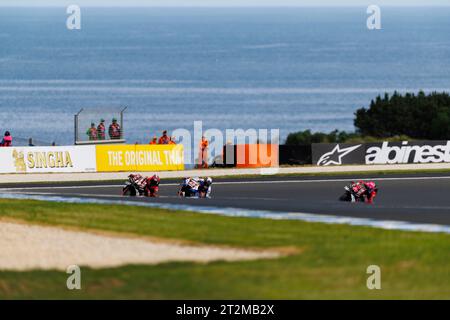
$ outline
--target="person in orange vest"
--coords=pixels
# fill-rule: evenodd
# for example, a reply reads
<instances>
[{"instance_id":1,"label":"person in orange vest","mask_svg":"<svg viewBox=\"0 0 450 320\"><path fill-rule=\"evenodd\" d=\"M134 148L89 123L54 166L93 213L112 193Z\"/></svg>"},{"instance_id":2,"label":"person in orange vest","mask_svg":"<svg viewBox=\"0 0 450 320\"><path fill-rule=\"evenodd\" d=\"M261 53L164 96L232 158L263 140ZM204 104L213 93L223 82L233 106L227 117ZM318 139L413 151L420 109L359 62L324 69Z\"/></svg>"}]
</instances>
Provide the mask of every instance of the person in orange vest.
<instances>
[{"instance_id":1,"label":"person in orange vest","mask_svg":"<svg viewBox=\"0 0 450 320\"><path fill-rule=\"evenodd\" d=\"M158 140L156 136L154 136L150 142L149 144L152 145L156 145L158 142Z\"/></svg>"},{"instance_id":2,"label":"person in orange vest","mask_svg":"<svg viewBox=\"0 0 450 320\"><path fill-rule=\"evenodd\" d=\"M205 136L202 136L202 138L200 142L200 148L199 162L199 166L202 168L208 168L208 149L209 143Z\"/></svg>"},{"instance_id":3,"label":"person in orange vest","mask_svg":"<svg viewBox=\"0 0 450 320\"><path fill-rule=\"evenodd\" d=\"M98 137L97 130L95 124L96 123L91 123L91 127L87 130L86 134L88 135L90 141L97 140L97 135Z\"/></svg>"},{"instance_id":4,"label":"person in orange vest","mask_svg":"<svg viewBox=\"0 0 450 320\"><path fill-rule=\"evenodd\" d=\"M163 135L159 138L158 143L159 144L169 144L170 139L167 134L167 130L164 130L163 133Z\"/></svg>"},{"instance_id":5,"label":"person in orange vest","mask_svg":"<svg viewBox=\"0 0 450 320\"><path fill-rule=\"evenodd\" d=\"M169 144L174 145L176 145L175 138L176 137L170 137Z\"/></svg>"},{"instance_id":6,"label":"person in orange vest","mask_svg":"<svg viewBox=\"0 0 450 320\"><path fill-rule=\"evenodd\" d=\"M97 130L98 140L105 140L106 134L105 135L106 130L105 123L104 124L105 120L103 119L101 119L99 125L97 126Z\"/></svg>"},{"instance_id":7,"label":"person in orange vest","mask_svg":"<svg viewBox=\"0 0 450 320\"><path fill-rule=\"evenodd\" d=\"M112 121L111 125L110 123L108 134L109 132L110 139L114 140L116 139L120 139L121 137L121 130L120 126L117 122L117 119L113 117Z\"/></svg>"}]
</instances>

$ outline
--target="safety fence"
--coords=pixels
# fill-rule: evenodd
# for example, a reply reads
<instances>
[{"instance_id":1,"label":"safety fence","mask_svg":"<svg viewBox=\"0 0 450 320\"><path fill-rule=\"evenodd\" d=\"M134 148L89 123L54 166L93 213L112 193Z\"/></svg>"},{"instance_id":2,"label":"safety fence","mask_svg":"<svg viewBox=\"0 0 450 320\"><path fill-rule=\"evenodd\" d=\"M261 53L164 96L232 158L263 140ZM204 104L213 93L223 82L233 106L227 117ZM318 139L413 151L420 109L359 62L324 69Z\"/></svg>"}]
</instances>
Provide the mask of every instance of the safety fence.
<instances>
[{"instance_id":1,"label":"safety fence","mask_svg":"<svg viewBox=\"0 0 450 320\"><path fill-rule=\"evenodd\" d=\"M136 171L155 171L184 170L183 145L89 145L87 146L58 146L36 147L16 147L0 148L0 173L48 173L103 172Z\"/></svg>"}]
</instances>

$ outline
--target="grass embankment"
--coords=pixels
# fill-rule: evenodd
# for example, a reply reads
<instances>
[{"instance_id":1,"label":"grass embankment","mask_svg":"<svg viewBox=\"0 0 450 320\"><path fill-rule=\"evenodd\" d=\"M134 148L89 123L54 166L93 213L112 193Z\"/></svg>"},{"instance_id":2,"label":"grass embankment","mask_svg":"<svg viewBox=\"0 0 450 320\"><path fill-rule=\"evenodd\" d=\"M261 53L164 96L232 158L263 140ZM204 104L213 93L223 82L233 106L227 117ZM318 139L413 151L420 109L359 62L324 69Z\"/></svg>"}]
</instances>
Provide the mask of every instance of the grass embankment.
<instances>
[{"instance_id":1,"label":"grass embankment","mask_svg":"<svg viewBox=\"0 0 450 320\"><path fill-rule=\"evenodd\" d=\"M153 266L127 266L118 268L95 270L82 267L82 291L70 291L65 287L67 274L55 271L0 272L0 299L11 298L97 298L198 299L283 299L328 298L332 299L361 298L450 298L450 235L391 231L360 227L306 223L298 221L279 221L245 218L235 218L147 208L102 205L68 204L32 201L0 200L0 219L13 219L35 223L171 239L181 239L188 242L207 244L257 248L280 247L297 249L297 253L279 259L228 263L218 262L209 264L171 263ZM380 265L382 272L382 289L370 291L366 286L366 267L373 264Z\"/></svg>"}]
</instances>

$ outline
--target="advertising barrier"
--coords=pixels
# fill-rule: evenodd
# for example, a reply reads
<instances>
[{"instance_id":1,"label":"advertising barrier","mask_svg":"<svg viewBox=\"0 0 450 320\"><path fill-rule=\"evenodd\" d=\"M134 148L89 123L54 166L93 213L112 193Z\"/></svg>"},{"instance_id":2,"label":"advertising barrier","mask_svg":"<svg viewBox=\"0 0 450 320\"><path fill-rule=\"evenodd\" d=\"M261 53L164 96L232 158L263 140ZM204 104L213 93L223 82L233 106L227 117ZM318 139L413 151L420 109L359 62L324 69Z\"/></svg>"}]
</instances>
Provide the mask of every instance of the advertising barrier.
<instances>
[{"instance_id":1,"label":"advertising barrier","mask_svg":"<svg viewBox=\"0 0 450 320\"><path fill-rule=\"evenodd\" d=\"M248 168L271 167L277 167L279 163L278 150L279 145L275 144L237 144L236 147L236 168Z\"/></svg>"},{"instance_id":2,"label":"advertising barrier","mask_svg":"<svg viewBox=\"0 0 450 320\"><path fill-rule=\"evenodd\" d=\"M97 171L102 172L137 171L159 171L184 170L184 154L182 145L96 145L96 161Z\"/></svg>"},{"instance_id":3,"label":"advertising barrier","mask_svg":"<svg viewBox=\"0 0 450 320\"><path fill-rule=\"evenodd\" d=\"M88 146L69 146L27 147L14 147L0 148L0 173L61 173L96 172L141 171L184 170L183 145L90 145Z\"/></svg>"},{"instance_id":4,"label":"advertising barrier","mask_svg":"<svg viewBox=\"0 0 450 320\"><path fill-rule=\"evenodd\" d=\"M228 144L223 146L222 151L222 157L215 159L215 165L221 167L226 167L231 168L236 166L236 146L234 145Z\"/></svg>"},{"instance_id":5,"label":"advertising barrier","mask_svg":"<svg viewBox=\"0 0 450 320\"><path fill-rule=\"evenodd\" d=\"M63 146L59 147L51 146L46 147L14 147L0 148L0 173L50 173L87 172L96 172L95 151L95 146Z\"/></svg>"},{"instance_id":6,"label":"advertising barrier","mask_svg":"<svg viewBox=\"0 0 450 320\"><path fill-rule=\"evenodd\" d=\"M312 165L312 159L311 146L310 144L306 145L279 145L279 165Z\"/></svg>"},{"instance_id":7,"label":"advertising barrier","mask_svg":"<svg viewBox=\"0 0 450 320\"><path fill-rule=\"evenodd\" d=\"M356 164L410 164L450 162L450 141L404 141L402 142L387 142L354 144L312 144L312 151L313 165L319 165L324 166L333 165Z\"/></svg>"},{"instance_id":8,"label":"advertising barrier","mask_svg":"<svg viewBox=\"0 0 450 320\"><path fill-rule=\"evenodd\" d=\"M14 147L0 148L0 173L66 173L89 172L150 171L165 171L184 170L184 154L183 145L91 145L89 146L59 146L37 147ZM282 146L266 144L227 145L224 149L223 165L241 168L275 167L281 164L309 164L312 156L312 164L322 166L360 164L413 164L450 162L450 141L404 141L402 142L386 142L351 144L312 144L311 149L306 146Z\"/></svg>"},{"instance_id":9,"label":"advertising barrier","mask_svg":"<svg viewBox=\"0 0 450 320\"><path fill-rule=\"evenodd\" d=\"M312 164L322 166L334 165L355 164L365 164L365 146L362 144L312 144Z\"/></svg>"},{"instance_id":10,"label":"advertising barrier","mask_svg":"<svg viewBox=\"0 0 450 320\"><path fill-rule=\"evenodd\" d=\"M251 145L224 145L221 159L216 160L216 165L227 167L273 167L279 165L303 165L312 164L312 159L311 144L306 145L270 145L264 144L262 148L258 148L256 144ZM258 155L261 151L267 155L260 158L258 162ZM263 158L267 158L266 164L261 164ZM238 158L241 163L238 163ZM272 150L274 151L272 155Z\"/></svg>"}]
</instances>

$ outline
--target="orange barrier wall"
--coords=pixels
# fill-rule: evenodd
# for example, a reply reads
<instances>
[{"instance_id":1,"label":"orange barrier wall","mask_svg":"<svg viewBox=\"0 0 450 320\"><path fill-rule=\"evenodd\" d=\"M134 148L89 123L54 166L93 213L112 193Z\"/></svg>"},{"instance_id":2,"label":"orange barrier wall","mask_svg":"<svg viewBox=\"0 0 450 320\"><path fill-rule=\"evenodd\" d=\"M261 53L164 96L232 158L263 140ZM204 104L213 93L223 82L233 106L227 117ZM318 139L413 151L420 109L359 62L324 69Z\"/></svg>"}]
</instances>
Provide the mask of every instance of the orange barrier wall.
<instances>
[{"instance_id":1,"label":"orange barrier wall","mask_svg":"<svg viewBox=\"0 0 450 320\"><path fill-rule=\"evenodd\" d=\"M241 168L247 168L270 167L277 167L279 163L279 144L246 144L244 145L236 145L236 167Z\"/></svg>"}]
</instances>

